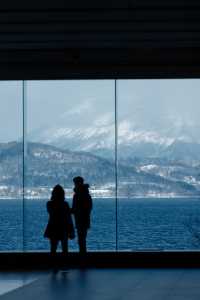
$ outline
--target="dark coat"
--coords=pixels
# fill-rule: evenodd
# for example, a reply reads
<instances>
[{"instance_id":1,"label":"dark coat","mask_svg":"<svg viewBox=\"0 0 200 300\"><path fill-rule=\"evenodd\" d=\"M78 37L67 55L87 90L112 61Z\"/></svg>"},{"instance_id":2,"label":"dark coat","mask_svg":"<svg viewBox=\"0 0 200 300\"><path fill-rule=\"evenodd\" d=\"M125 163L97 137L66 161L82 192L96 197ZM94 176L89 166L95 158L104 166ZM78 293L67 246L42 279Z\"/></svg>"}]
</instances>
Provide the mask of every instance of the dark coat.
<instances>
[{"instance_id":1,"label":"dark coat","mask_svg":"<svg viewBox=\"0 0 200 300\"><path fill-rule=\"evenodd\" d=\"M47 202L47 210L49 214L49 220L46 228L44 233L44 237L51 239L62 240L66 238L73 238L74 233L74 229L69 206L67 202L66 201L60 202L52 201L52 200Z\"/></svg>"},{"instance_id":2,"label":"dark coat","mask_svg":"<svg viewBox=\"0 0 200 300\"><path fill-rule=\"evenodd\" d=\"M90 228L90 215L92 208L92 199L90 195L87 191L87 189L83 189L74 193L72 206L72 210L71 210L74 215L75 219L76 228L79 229L85 230Z\"/></svg>"}]
</instances>

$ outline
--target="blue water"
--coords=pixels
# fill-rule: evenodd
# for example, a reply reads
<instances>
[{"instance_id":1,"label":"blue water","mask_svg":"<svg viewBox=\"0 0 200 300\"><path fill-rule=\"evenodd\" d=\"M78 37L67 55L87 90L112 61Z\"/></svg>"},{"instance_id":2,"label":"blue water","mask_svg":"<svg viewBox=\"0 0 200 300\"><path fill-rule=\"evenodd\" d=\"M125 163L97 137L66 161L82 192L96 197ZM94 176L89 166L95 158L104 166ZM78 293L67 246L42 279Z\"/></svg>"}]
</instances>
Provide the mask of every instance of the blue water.
<instances>
[{"instance_id":1,"label":"blue water","mask_svg":"<svg viewBox=\"0 0 200 300\"><path fill-rule=\"evenodd\" d=\"M176 198L178 199L119 199L118 202L117 235L118 249L123 251L146 250L195 250L200 249L200 199ZM23 251L23 244L26 251L45 250L49 250L49 245L48 240L43 238L43 233L48 219L45 200L25 200L23 220L23 202L19 200L10 199L8 200L0 200L0 251L15 250ZM116 208L114 199L93 199L94 205L92 215L92 225L88 235L88 250L116 250ZM77 251L76 239L70 242L70 250Z\"/></svg>"}]
</instances>

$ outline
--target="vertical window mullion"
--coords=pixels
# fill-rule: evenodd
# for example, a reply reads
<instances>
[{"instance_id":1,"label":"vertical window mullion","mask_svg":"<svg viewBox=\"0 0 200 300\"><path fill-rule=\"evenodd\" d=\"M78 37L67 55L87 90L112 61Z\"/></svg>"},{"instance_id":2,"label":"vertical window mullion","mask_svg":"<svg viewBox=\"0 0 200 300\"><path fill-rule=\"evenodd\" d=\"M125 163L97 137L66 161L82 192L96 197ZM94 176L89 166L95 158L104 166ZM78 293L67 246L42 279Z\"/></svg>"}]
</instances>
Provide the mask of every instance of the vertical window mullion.
<instances>
[{"instance_id":1,"label":"vertical window mullion","mask_svg":"<svg viewBox=\"0 0 200 300\"><path fill-rule=\"evenodd\" d=\"M118 151L117 147L118 145L118 139L117 122L117 81L115 78L115 193L116 213L116 251L118 251L118 155L117 157Z\"/></svg>"},{"instance_id":2,"label":"vertical window mullion","mask_svg":"<svg viewBox=\"0 0 200 300\"><path fill-rule=\"evenodd\" d=\"M27 98L27 90L26 81L23 80L22 83L22 96L23 114L23 217L22 225L23 223L23 253L25 250L25 195L26 181L25 183L26 177L26 171L25 173L26 168L26 164L27 146L26 134L27 126L26 118L27 114L26 106Z\"/></svg>"}]
</instances>

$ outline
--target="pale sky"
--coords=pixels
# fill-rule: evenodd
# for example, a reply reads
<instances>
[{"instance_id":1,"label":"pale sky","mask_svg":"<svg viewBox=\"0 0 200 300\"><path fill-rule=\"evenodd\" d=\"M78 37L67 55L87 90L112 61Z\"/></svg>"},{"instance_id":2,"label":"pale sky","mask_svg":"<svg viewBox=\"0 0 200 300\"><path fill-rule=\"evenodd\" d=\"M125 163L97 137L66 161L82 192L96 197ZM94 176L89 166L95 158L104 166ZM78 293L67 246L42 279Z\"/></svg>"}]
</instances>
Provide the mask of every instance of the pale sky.
<instances>
[{"instance_id":1,"label":"pale sky","mask_svg":"<svg viewBox=\"0 0 200 300\"><path fill-rule=\"evenodd\" d=\"M174 80L118 80L117 85L118 117L119 122L125 120L132 122L133 127L148 130L156 130L167 132L171 128L179 133L180 128L184 127L200 138L200 121L199 117L200 109L200 79L178 79ZM94 123L99 126L102 124L114 122L115 113L114 84L114 80L75 80L55 81L27 81L27 129L28 135L32 132L41 128L46 128L55 124L68 127L74 127L87 126ZM5 142L19 139L22 134L22 81L0 81L0 101L1 105L0 114L0 142Z\"/></svg>"}]
</instances>

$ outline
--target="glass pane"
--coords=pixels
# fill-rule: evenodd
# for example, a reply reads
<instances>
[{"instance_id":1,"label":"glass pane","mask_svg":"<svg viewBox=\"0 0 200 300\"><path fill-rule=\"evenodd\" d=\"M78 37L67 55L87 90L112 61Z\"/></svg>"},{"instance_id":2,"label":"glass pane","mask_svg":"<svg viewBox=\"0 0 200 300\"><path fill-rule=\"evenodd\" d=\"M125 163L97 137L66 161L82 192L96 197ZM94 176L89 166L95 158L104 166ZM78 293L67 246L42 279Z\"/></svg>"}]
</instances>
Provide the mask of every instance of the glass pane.
<instances>
[{"instance_id":1,"label":"glass pane","mask_svg":"<svg viewBox=\"0 0 200 300\"><path fill-rule=\"evenodd\" d=\"M0 229L0 251L9 251L22 250L23 244L23 231L22 233L23 213L22 186L23 184L22 175L23 165L22 128L23 124L22 101L22 82L18 81L0 81L0 97L1 101L0 118Z\"/></svg>"},{"instance_id":2,"label":"glass pane","mask_svg":"<svg viewBox=\"0 0 200 300\"><path fill-rule=\"evenodd\" d=\"M90 189L93 199L92 221L88 236L88 250L115 250L115 171L114 167L115 115L114 81L90 81L27 81L27 129L28 151L26 163L26 192L25 215L25 245L27 250L49 250L49 241L43 237L48 218L46 207L46 202L50 199L52 188L57 184L61 184L65 189L67 199L71 206L73 191L73 176L83 176L86 182L90 184ZM69 250L77 250L77 240L70 241Z\"/></svg>"},{"instance_id":3,"label":"glass pane","mask_svg":"<svg viewBox=\"0 0 200 300\"><path fill-rule=\"evenodd\" d=\"M200 120L199 116L200 110L200 80L191 80L121 80L117 82L118 100L118 175L119 217L118 221L119 235L119 250L126 250L175 250L179 249L187 250L200 248L200 204L199 200L200 194Z\"/></svg>"}]
</instances>

